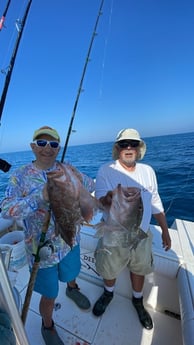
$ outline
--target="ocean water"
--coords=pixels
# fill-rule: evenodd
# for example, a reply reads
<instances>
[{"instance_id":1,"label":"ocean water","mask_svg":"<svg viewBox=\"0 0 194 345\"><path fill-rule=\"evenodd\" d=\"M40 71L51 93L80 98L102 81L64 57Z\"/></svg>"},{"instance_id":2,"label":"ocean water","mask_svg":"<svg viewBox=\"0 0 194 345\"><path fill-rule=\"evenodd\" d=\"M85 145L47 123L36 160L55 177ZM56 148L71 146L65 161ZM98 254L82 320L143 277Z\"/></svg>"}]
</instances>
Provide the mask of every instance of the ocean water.
<instances>
[{"instance_id":1,"label":"ocean water","mask_svg":"<svg viewBox=\"0 0 194 345\"><path fill-rule=\"evenodd\" d=\"M194 133L188 133L145 138L144 137L147 147L147 152L142 162L151 165L155 170L158 182L159 191L165 210L169 227L171 226L175 218L180 218L186 220L194 221ZM104 143L92 144L68 147L65 158L66 161L74 165L81 171L94 178L100 166L112 159L112 142L106 142ZM4 193L8 179L13 170L19 166L28 163L34 159L32 151L25 151L23 152L13 152L0 155L0 158L9 162L12 166L9 172L5 173L0 170L0 200L4 197ZM60 160L62 153L62 148L58 157Z\"/></svg>"}]
</instances>

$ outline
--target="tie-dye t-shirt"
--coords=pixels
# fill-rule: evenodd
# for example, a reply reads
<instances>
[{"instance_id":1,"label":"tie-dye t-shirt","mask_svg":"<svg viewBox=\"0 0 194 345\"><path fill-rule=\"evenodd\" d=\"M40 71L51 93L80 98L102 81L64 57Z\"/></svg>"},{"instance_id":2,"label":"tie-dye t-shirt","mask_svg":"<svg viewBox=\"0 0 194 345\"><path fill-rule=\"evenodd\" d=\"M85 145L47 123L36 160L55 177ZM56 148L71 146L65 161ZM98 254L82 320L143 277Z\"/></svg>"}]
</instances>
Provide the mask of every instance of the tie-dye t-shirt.
<instances>
[{"instance_id":1,"label":"tie-dye t-shirt","mask_svg":"<svg viewBox=\"0 0 194 345\"><path fill-rule=\"evenodd\" d=\"M57 161L53 167L53 168L45 171L39 169L32 163L22 166L15 171L10 178L5 194L5 198L1 204L1 215L5 218L13 218L14 220L22 222L24 228L26 248L29 265L32 266L39 242L42 231L42 227L49 208L49 203L43 200L42 191L44 186L47 181L47 177L46 172L57 169ZM49 225L46 234L45 241L51 241L52 247L52 255L46 259L40 261L40 267L49 267L59 262L71 249L60 236L55 234L54 215L51 213ZM81 173L84 187L90 192L94 192L94 180L91 178ZM78 228L74 244L79 244L80 238L79 230Z\"/></svg>"}]
</instances>

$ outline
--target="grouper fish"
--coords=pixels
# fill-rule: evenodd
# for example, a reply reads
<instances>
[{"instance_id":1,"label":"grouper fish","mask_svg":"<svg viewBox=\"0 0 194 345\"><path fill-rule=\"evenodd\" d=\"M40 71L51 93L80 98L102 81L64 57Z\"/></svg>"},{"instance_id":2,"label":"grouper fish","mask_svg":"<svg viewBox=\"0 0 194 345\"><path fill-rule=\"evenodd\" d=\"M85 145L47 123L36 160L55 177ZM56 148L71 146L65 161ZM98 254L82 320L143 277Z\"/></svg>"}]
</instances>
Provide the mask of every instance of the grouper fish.
<instances>
[{"instance_id":1,"label":"grouper fish","mask_svg":"<svg viewBox=\"0 0 194 345\"><path fill-rule=\"evenodd\" d=\"M112 192L112 201L111 205L105 208L103 220L95 226L97 232L95 236L103 238L103 245L113 247L117 246L128 247L135 250L139 242L143 239L147 237L147 235L140 227L141 222L143 213L143 204L140 189L133 187L124 187L119 184Z\"/></svg>"},{"instance_id":2,"label":"grouper fish","mask_svg":"<svg viewBox=\"0 0 194 345\"><path fill-rule=\"evenodd\" d=\"M99 202L96 198L91 195L89 191L86 190L82 184L82 177L80 173L72 166L67 164L64 165L59 162L57 170L48 172L47 175L47 186L50 206L55 218L55 226L56 234L60 234L64 241L71 247L73 246L73 241L77 231L79 230L80 226L84 221L89 222L92 218L95 212L98 208Z\"/></svg>"}]
</instances>

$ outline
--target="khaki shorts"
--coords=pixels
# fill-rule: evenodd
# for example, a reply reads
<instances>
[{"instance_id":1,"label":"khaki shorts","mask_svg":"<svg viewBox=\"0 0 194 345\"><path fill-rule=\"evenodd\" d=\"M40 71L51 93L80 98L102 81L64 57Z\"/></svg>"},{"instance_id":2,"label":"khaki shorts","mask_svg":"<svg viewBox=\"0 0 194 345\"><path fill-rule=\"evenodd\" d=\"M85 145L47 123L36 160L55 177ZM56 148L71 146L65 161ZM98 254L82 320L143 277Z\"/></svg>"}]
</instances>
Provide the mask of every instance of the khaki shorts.
<instances>
[{"instance_id":1,"label":"khaki shorts","mask_svg":"<svg viewBox=\"0 0 194 345\"><path fill-rule=\"evenodd\" d=\"M136 249L132 249L120 247L109 247L103 245L103 239L101 238L98 243L95 253L96 265L96 269L99 274L105 279L109 280L117 278L120 272L126 267L132 272L139 275L143 275L143 276L152 272L154 268L153 266L152 245L152 234L149 230L147 233L148 237L140 241Z\"/></svg>"}]
</instances>

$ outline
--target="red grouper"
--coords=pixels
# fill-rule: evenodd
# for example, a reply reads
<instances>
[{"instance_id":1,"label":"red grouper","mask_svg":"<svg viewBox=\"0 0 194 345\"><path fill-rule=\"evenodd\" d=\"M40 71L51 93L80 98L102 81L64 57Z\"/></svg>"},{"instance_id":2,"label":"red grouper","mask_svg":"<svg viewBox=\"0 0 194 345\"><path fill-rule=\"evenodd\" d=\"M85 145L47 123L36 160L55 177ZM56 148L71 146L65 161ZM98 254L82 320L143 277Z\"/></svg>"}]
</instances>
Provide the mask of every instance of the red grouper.
<instances>
[{"instance_id":1,"label":"red grouper","mask_svg":"<svg viewBox=\"0 0 194 345\"><path fill-rule=\"evenodd\" d=\"M50 205L52 211L54 215L55 219L56 234L60 234L66 243L71 247L73 246L73 241L77 231L79 231L81 225L84 221L89 222L93 217L95 212L98 208L99 202L86 190L82 184L82 177L80 173L72 166L67 164L64 165L60 163L58 165L58 169L47 173L48 181L47 183L48 187L48 193Z\"/></svg>"},{"instance_id":2,"label":"red grouper","mask_svg":"<svg viewBox=\"0 0 194 345\"><path fill-rule=\"evenodd\" d=\"M103 244L106 246L115 247L117 246L128 247L135 250L139 242L143 239L147 237L147 235L140 227L141 222L143 213L143 206L140 189L133 187L123 187L119 184L112 192L112 202L110 206L105 209L103 221L96 225L97 232L95 236L98 237L103 237Z\"/></svg>"}]
</instances>

